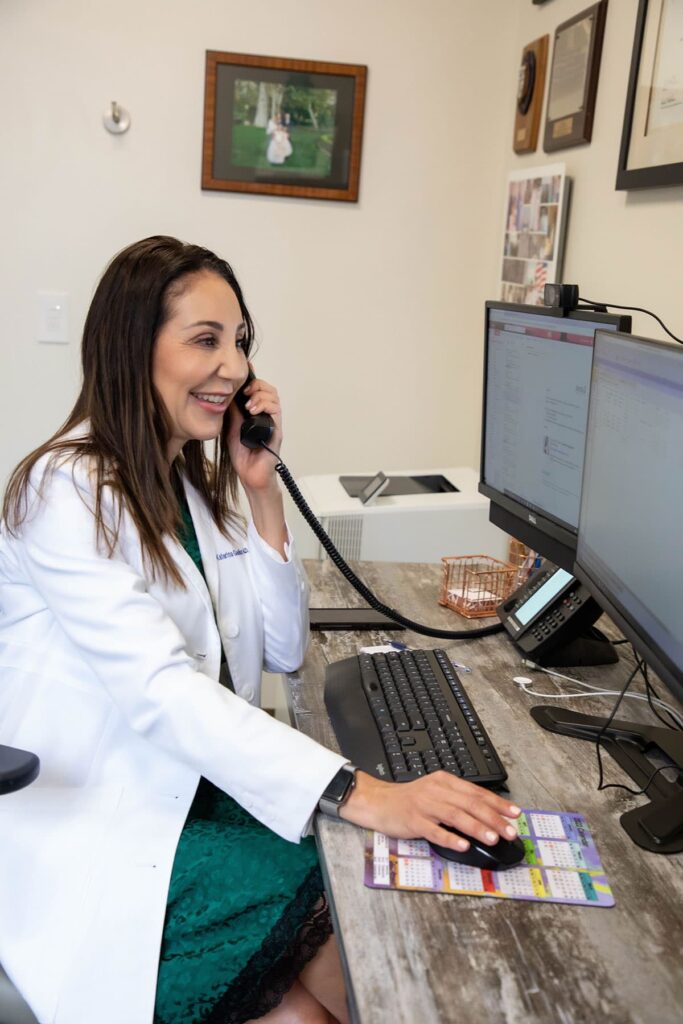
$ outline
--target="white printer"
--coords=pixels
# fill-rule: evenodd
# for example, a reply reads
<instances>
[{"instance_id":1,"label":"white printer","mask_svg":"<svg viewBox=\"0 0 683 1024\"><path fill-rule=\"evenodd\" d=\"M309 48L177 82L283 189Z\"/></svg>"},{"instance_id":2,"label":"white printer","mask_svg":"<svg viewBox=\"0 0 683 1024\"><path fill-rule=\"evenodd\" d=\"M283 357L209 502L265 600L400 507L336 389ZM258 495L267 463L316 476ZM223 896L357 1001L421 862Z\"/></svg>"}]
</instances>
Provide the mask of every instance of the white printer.
<instances>
[{"instance_id":1,"label":"white printer","mask_svg":"<svg viewBox=\"0 0 683 1024\"><path fill-rule=\"evenodd\" d=\"M468 467L420 470L385 471L390 481L388 488L370 504L363 505L358 495L364 484L372 479L372 474L314 475L298 478L297 484L308 504L345 560L412 562L438 562L442 556L482 554L507 560L508 536L489 522L489 500L477 492L479 473ZM298 512L288 510L288 520L302 557L325 558L325 552L308 525Z\"/></svg>"}]
</instances>

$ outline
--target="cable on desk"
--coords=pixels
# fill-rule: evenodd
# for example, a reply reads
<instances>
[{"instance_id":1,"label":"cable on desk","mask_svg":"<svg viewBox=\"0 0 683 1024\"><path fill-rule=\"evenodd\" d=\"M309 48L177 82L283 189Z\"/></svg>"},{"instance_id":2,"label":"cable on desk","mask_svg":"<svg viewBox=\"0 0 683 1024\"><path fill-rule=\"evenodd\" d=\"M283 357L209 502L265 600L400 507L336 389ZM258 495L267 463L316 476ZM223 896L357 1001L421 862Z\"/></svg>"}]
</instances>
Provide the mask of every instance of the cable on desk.
<instances>
[{"instance_id":1,"label":"cable on desk","mask_svg":"<svg viewBox=\"0 0 683 1024\"><path fill-rule=\"evenodd\" d=\"M306 520L334 564L347 580L372 608L394 621L420 634L432 637L454 640L470 640L502 632L504 628L502 623L466 630L447 630L430 627L416 622L404 616L399 612L383 604L351 569L326 533L315 515L306 502L289 471L277 454L262 441L260 445L277 459L276 470L298 509Z\"/></svg>"},{"instance_id":2,"label":"cable on desk","mask_svg":"<svg viewBox=\"0 0 683 1024\"><path fill-rule=\"evenodd\" d=\"M530 689L529 683L516 682L518 687L531 696L550 700L557 699L578 699L585 697L620 696L622 691L606 689L577 679L537 664L529 659L523 659L523 664L535 670L556 678L563 679L589 692L576 693L566 692L547 694L536 691ZM650 682L650 687L654 694L654 702L651 701L649 694L623 692L623 697L648 703L656 717L668 727L670 723L661 718L655 709L652 702L670 715L675 728L683 730L683 721L676 710L658 697Z\"/></svg>"},{"instance_id":3,"label":"cable on desk","mask_svg":"<svg viewBox=\"0 0 683 1024\"><path fill-rule=\"evenodd\" d=\"M626 697L647 702L658 719L669 726L654 709L650 693L640 694L626 692L637 673L641 672L646 680L646 685L653 688L647 679L647 667L634 650L636 665L620 691L606 690L540 666L527 659L523 659L524 664L549 675L564 679L589 691L584 693L541 694L530 689L528 684L517 680L517 684L525 693L545 699L566 699L615 695L617 699L606 721L596 736L595 745L598 768L598 791L613 788L621 789L633 795L645 795L656 776L661 772L676 767L666 763L652 770L641 789L637 790L620 783L605 783L604 778L604 771L600 747L604 737L622 701ZM681 721L676 711L655 696L655 703L659 704L672 718L677 728L681 729Z\"/></svg>"}]
</instances>

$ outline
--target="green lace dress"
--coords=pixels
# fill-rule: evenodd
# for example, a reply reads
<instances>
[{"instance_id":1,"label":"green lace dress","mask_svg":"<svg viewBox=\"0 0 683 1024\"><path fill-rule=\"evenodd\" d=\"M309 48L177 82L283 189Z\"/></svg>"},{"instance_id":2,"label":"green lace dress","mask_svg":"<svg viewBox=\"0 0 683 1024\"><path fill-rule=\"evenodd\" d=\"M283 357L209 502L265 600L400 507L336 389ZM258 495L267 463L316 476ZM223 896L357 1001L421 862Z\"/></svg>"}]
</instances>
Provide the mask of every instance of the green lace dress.
<instances>
[{"instance_id":1,"label":"green lace dress","mask_svg":"<svg viewBox=\"0 0 683 1024\"><path fill-rule=\"evenodd\" d=\"M332 932L314 841L309 837L298 845L287 842L261 824L230 797L202 777L179 841L172 872L161 948L154 1020L156 1024L237 1024L261 1016L277 1005L305 966ZM203 574L202 562L189 510L181 504L184 528L180 540Z\"/></svg>"}]
</instances>

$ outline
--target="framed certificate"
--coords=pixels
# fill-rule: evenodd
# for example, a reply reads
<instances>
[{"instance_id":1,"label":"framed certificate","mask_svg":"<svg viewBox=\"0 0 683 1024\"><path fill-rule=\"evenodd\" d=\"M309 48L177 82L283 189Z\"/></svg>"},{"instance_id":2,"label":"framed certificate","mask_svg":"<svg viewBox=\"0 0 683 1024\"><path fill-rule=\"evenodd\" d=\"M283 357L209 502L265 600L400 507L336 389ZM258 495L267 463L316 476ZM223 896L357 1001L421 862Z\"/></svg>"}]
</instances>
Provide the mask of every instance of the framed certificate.
<instances>
[{"instance_id":1,"label":"framed certificate","mask_svg":"<svg viewBox=\"0 0 683 1024\"><path fill-rule=\"evenodd\" d=\"M683 0L640 0L637 18L622 135L616 185L616 190L683 184Z\"/></svg>"},{"instance_id":2,"label":"framed certificate","mask_svg":"<svg viewBox=\"0 0 683 1024\"><path fill-rule=\"evenodd\" d=\"M591 140L607 5L607 0L602 0L560 25L556 30L550 80L543 149L548 152L586 143Z\"/></svg>"}]
</instances>

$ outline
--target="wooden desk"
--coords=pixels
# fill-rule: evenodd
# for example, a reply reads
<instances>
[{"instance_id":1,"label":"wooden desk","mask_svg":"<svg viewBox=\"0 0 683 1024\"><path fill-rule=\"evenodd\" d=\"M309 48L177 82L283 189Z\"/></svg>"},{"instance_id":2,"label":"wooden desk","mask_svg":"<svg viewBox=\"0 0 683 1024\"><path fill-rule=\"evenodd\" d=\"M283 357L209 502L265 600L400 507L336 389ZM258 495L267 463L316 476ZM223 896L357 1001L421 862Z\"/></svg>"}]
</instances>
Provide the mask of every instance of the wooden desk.
<instances>
[{"instance_id":1,"label":"wooden desk","mask_svg":"<svg viewBox=\"0 0 683 1024\"><path fill-rule=\"evenodd\" d=\"M462 679L508 771L511 796L521 806L581 812L588 819L616 899L614 909L595 909L486 898L372 890L363 886L363 832L347 823L318 817L318 842L349 984L353 1018L363 1024L503 1024L679 1024L683 1018L683 855L667 857L645 852L634 845L619 825L618 816L641 800L619 790L596 791L597 770L594 744L544 732L530 717L528 708L543 701L523 695L512 682L512 675L527 674L505 634L456 644L410 633L395 634L417 648L445 647L454 659L472 668ZM381 633L315 633L302 671L289 677L290 712L295 726L330 747L338 749L323 704L324 665L357 652L358 646L380 642ZM384 602L419 622L459 629L464 620L436 603L441 570L435 565L358 563L358 572ZM363 603L329 562L306 562L312 585L311 606L346 606ZM621 646L621 664L583 671L580 677L620 690L627 677L628 647ZM588 700L556 703L589 713L605 713L606 701ZM638 702L629 701L627 718L639 720L652 714ZM534 689L550 693L558 690L550 678L536 673ZM605 754L608 779L631 784Z\"/></svg>"}]
</instances>

